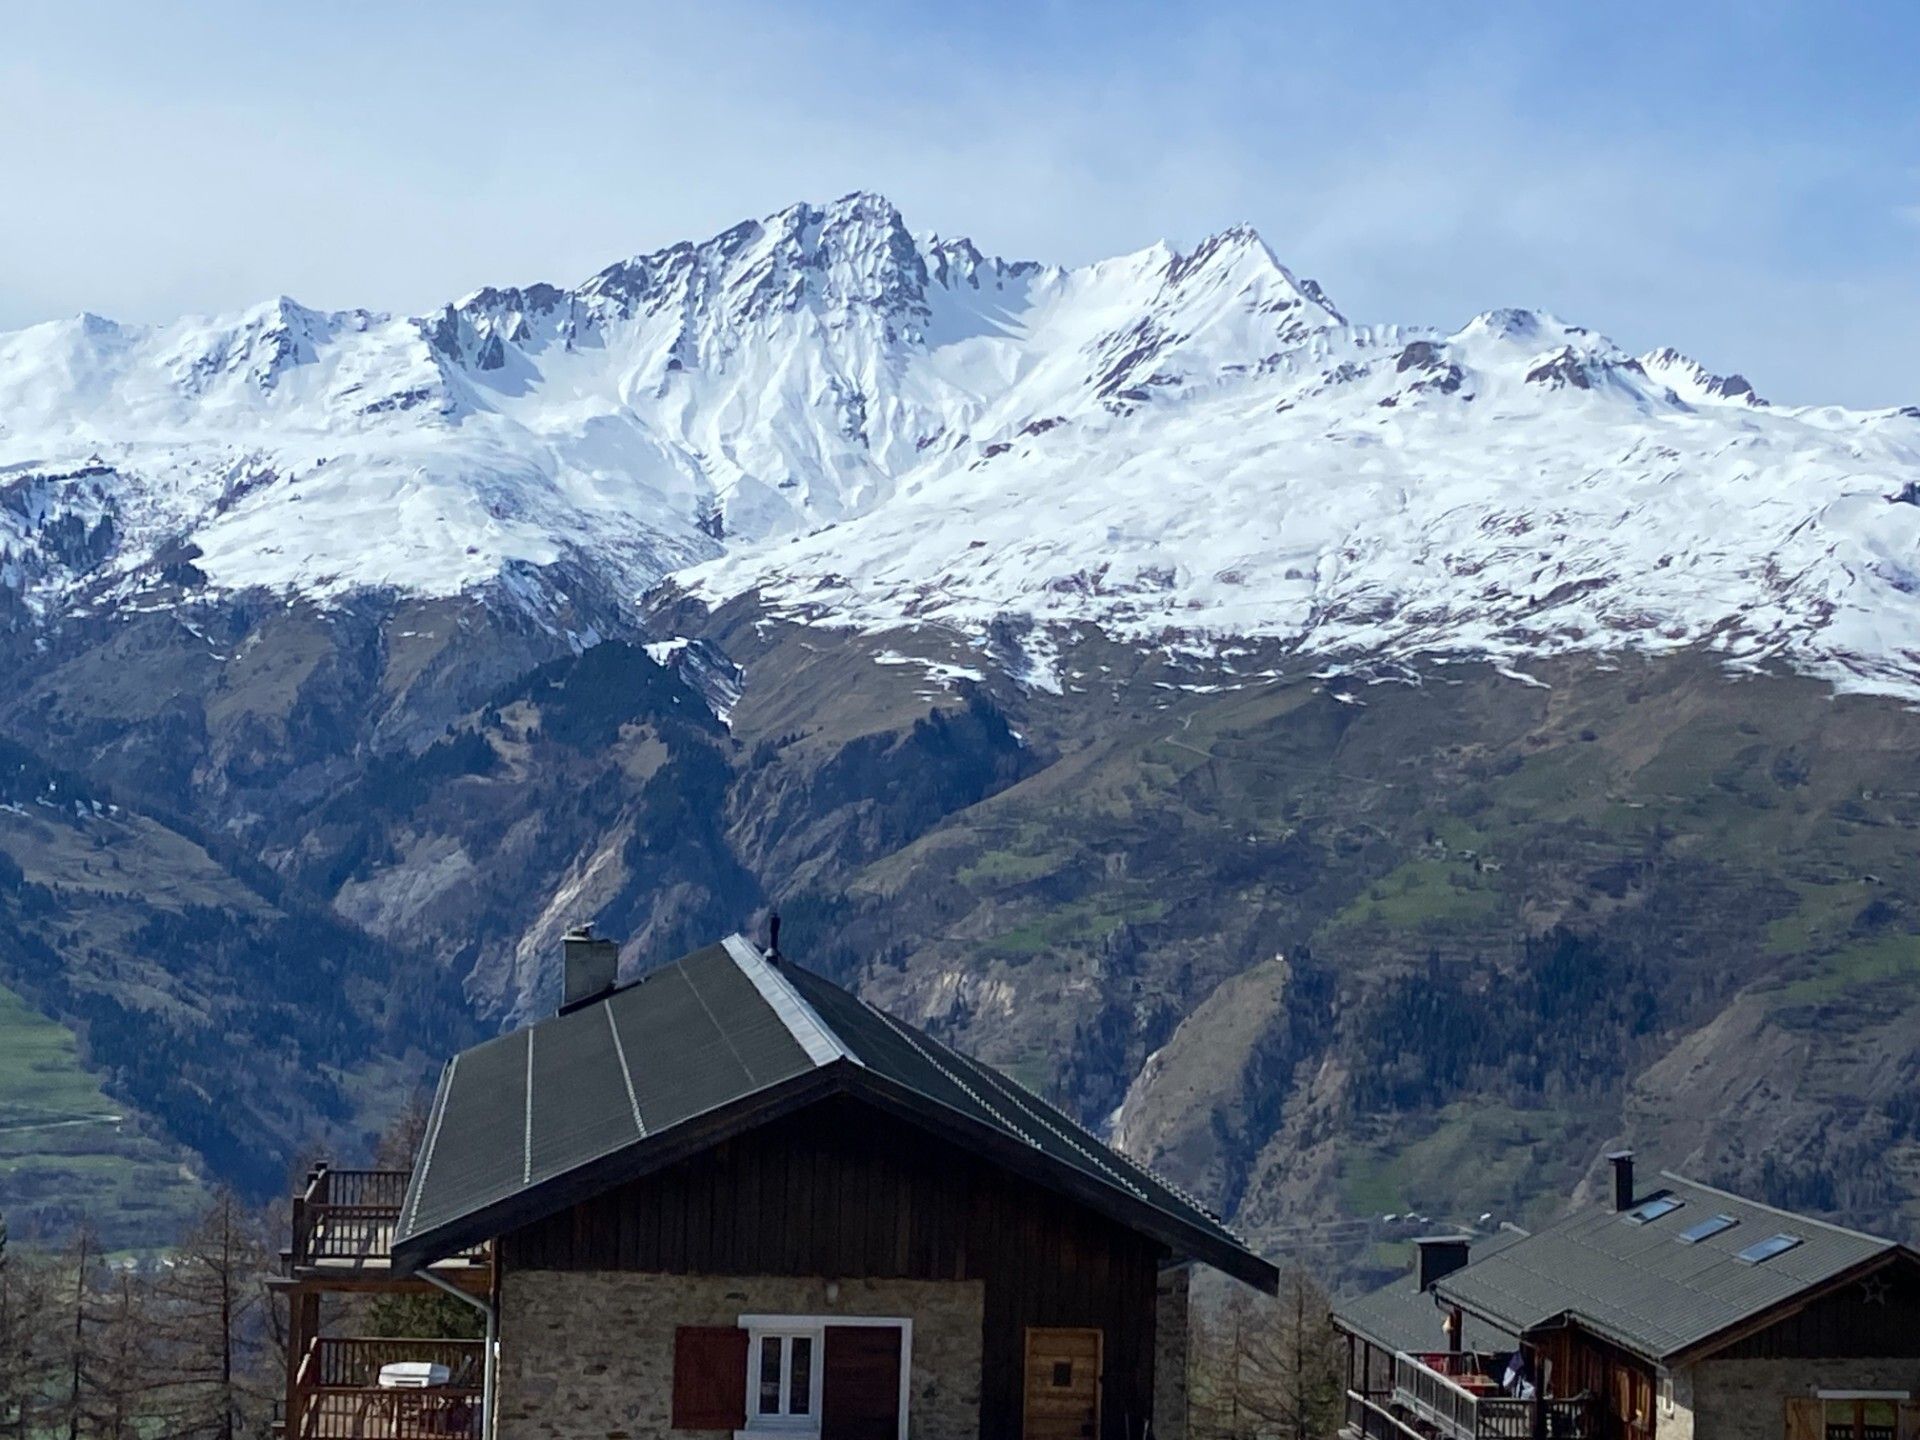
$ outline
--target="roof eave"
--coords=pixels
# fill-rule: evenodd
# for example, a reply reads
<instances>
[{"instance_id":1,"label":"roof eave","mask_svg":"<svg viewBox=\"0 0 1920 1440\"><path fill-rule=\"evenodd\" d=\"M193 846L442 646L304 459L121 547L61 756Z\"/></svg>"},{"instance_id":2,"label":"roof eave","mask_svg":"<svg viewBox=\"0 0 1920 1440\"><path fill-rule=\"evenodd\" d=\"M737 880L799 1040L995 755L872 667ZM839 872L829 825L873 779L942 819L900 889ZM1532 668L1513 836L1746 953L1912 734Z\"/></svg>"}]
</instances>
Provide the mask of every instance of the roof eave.
<instances>
[{"instance_id":1,"label":"roof eave","mask_svg":"<svg viewBox=\"0 0 1920 1440\"><path fill-rule=\"evenodd\" d=\"M1498 1312L1488 1305L1470 1300L1454 1293L1448 1282L1451 1276L1432 1282L1431 1293L1450 1304L1488 1324L1493 1325L1511 1334L1520 1335L1551 1323L1560 1317L1556 1314L1526 1322ZM1471 1264L1454 1274L1463 1274L1472 1268Z\"/></svg>"},{"instance_id":2,"label":"roof eave","mask_svg":"<svg viewBox=\"0 0 1920 1440\"><path fill-rule=\"evenodd\" d=\"M1751 1335L1769 1328L1842 1286L1885 1266L1905 1260L1920 1266L1920 1253L1893 1242L1887 1242L1886 1248L1764 1309L1658 1357L1660 1362L1670 1368L1692 1364Z\"/></svg>"},{"instance_id":3,"label":"roof eave","mask_svg":"<svg viewBox=\"0 0 1920 1440\"><path fill-rule=\"evenodd\" d=\"M1398 1353L1401 1348L1388 1339L1336 1310L1329 1315L1334 1328L1377 1348Z\"/></svg>"},{"instance_id":4,"label":"roof eave","mask_svg":"<svg viewBox=\"0 0 1920 1440\"><path fill-rule=\"evenodd\" d=\"M428 1120L420 1142L420 1149L413 1157L407 1185L400 1208L401 1219L396 1228L396 1241L408 1215L413 1214L431 1164L435 1143L449 1095L451 1079L455 1069L453 1059L443 1063L428 1113Z\"/></svg>"},{"instance_id":5,"label":"roof eave","mask_svg":"<svg viewBox=\"0 0 1920 1440\"><path fill-rule=\"evenodd\" d=\"M1234 1241L1212 1234L1151 1203L1133 1197L948 1106L928 1102L924 1096L867 1068L849 1075L849 1087L901 1117L956 1140L1026 1178L1061 1192L1121 1225L1163 1242L1178 1257L1195 1259L1270 1295L1279 1293L1279 1269Z\"/></svg>"}]
</instances>

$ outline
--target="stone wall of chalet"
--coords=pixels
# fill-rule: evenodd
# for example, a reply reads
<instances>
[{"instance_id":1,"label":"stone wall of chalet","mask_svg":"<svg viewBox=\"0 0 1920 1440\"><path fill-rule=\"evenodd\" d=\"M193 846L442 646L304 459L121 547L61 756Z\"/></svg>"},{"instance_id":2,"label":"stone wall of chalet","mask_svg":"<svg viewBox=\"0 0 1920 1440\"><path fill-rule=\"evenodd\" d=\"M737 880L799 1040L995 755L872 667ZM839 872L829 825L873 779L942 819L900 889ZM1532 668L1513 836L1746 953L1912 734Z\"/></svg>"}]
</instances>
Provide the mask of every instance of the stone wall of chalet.
<instances>
[{"instance_id":1,"label":"stone wall of chalet","mask_svg":"<svg viewBox=\"0 0 1920 1440\"><path fill-rule=\"evenodd\" d=\"M975 1440L979 1433L984 1287L979 1281L844 1280L830 1302L825 1278L676 1276L650 1273L509 1270L502 1284L497 1435L505 1440L693 1440L701 1433L670 1430L675 1331L685 1325L726 1326L749 1314L903 1317L913 1320L908 1427L915 1440Z\"/></svg>"},{"instance_id":2,"label":"stone wall of chalet","mask_svg":"<svg viewBox=\"0 0 1920 1440\"><path fill-rule=\"evenodd\" d=\"M1920 1398L1920 1359L1817 1359L1753 1358L1703 1361L1691 1368L1690 1410L1683 1424L1679 1416L1659 1418L1658 1440L1781 1440L1786 1434L1786 1403L1789 1398L1805 1398L1819 1391L1903 1391Z\"/></svg>"}]
</instances>

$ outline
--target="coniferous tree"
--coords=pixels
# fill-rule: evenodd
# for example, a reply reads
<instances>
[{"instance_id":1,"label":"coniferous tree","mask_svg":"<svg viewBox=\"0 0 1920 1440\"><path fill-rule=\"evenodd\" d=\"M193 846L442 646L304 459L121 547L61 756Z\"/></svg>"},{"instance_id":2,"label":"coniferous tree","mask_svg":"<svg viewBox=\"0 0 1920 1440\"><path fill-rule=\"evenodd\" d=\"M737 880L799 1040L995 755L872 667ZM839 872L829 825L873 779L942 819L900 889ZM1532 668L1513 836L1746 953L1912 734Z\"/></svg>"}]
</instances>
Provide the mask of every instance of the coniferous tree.
<instances>
[{"instance_id":1,"label":"coniferous tree","mask_svg":"<svg viewBox=\"0 0 1920 1440\"><path fill-rule=\"evenodd\" d=\"M80 1440L84 1418L83 1397L89 1378L89 1323L92 1293L99 1280L103 1259L99 1242L89 1227L82 1225L76 1232L57 1274L60 1309L57 1314L61 1348L59 1352L60 1394L54 1419L68 1440Z\"/></svg>"},{"instance_id":2,"label":"coniferous tree","mask_svg":"<svg viewBox=\"0 0 1920 1440\"><path fill-rule=\"evenodd\" d=\"M152 1427L144 1422L163 1400L168 1371L164 1357L156 1353L157 1339L146 1284L130 1266L118 1270L100 1291L91 1295L85 1324L82 1386L76 1407L81 1431L93 1440L139 1440Z\"/></svg>"},{"instance_id":3,"label":"coniferous tree","mask_svg":"<svg viewBox=\"0 0 1920 1440\"><path fill-rule=\"evenodd\" d=\"M1193 1351L1196 1361L1190 1389L1190 1430L1193 1440L1332 1440L1340 1428L1344 1409L1343 1352L1332 1324L1329 1298L1303 1267L1296 1265L1284 1276L1279 1296L1271 1298L1238 1291L1211 1313L1196 1317Z\"/></svg>"},{"instance_id":4,"label":"coniferous tree","mask_svg":"<svg viewBox=\"0 0 1920 1440\"><path fill-rule=\"evenodd\" d=\"M52 1269L43 1259L11 1244L0 1258L0 1435L20 1440L41 1432L48 1423L47 1413L58 1375L58 1326L53 1314Z\"/></svg>"},{"instance_id":5,"label":"coniferous tree","mask_svg":"<svg viewBox=\"0 0 1920 1440\"><path fill-rule=\"evenodd\" d=\"M40 1285L42 1278L27 1256L10 1248L4 1218L0 1216L0 1433L22 1440L33 1421L34 1401L45 1385L45 1353L38 1341L45 1331L44 1298Z\"/></svg>"},{"instance_id":6,"label":"coniferous tree","mask_svg":"<svg viewBox=\"0 0 1920 1440\"><path fill-rule=\"evenodd\" d=\"M170 1409L168 1435L205 1440L234 1440L264 1430L272 1392L264 1280L268 1267L268 1249L252 1216L231 1191L220 1191L174 1255L172 1263L156 1286L179 1398Z\"/></svg>"}]
</instances>

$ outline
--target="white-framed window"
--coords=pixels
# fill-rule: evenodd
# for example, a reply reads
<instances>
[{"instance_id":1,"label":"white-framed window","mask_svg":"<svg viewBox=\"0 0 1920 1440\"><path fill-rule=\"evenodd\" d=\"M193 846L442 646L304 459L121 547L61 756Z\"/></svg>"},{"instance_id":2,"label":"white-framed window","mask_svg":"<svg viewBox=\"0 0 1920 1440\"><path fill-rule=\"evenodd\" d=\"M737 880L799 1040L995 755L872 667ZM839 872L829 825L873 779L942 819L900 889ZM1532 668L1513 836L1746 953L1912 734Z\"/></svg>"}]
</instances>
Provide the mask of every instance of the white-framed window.
<instances>
[{"instance_id":1,"label":"white-framed window","mask_svg":"<svg viewBox=\"0 0 1920 1440\"><path fill-rule=\"evenodd\" d=\"M821 1327L800 1325L749 1326L747 1428L755 1433L817 1434L819 1427L824 1339Z\"/></svg>"},{"instance_id":2,"label":"white-framed window","mask_svg":"<svg viewBox=\"0 0 1920 1440\"><path fill-rule=\"evenodd\" d=\"M834 1403L843 1413L848 1403L886 1406L872 1420L892 1410L896 1440L907 1440L912 1336L912 1320L906 1317L748 1314L740 1316L737 1324L748 1333L746 1428L735 1433L739 1440L773 1437L777 1440L818 1440L826 1391L835 1381L826 1368L829 1330L889 1331L888 1339L873 1335L865 1368L857 1358L853 1372L842 1371L842 1382L857 1378L864 1367L871 1378L872 1344L882 1346L881 1364L894 1365L893 1337L897 1337L897 1386L891 1394L863 1384ZM835 1352L846 1356L846 1346Z\"/></svg>"}]
</instances>

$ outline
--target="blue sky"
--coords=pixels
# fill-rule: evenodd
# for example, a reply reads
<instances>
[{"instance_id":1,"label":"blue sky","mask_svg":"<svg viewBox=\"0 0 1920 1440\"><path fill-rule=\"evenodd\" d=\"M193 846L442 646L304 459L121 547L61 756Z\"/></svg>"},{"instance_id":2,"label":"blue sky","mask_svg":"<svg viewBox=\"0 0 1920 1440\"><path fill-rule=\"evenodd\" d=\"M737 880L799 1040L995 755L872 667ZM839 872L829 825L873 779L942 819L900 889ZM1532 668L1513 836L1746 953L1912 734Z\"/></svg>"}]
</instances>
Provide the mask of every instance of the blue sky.
<instances>
[{"instance_id":1,"label":"blue sky","mask_svg":"<svg viewBox=\"0 0 1920 1440\"><path fill-rule=\"evenodd\" d=\"M1787 402L1920 403L1920 5L1366 4L895 3L491 4L68 3L11 8L0 65L0 329L88 309L135 321L237 307L282 291L315 306L422 310L484 283L574 282L617 257L715 231L742 217L863 187L891 195L914 227L966 234L1002 255L1076 262L1251 220L1285 262L1322 282L1351 318L1454 325L1495 304L1540 305L1638 348L1669 342Z\"/></svg>"}]
</instances>

